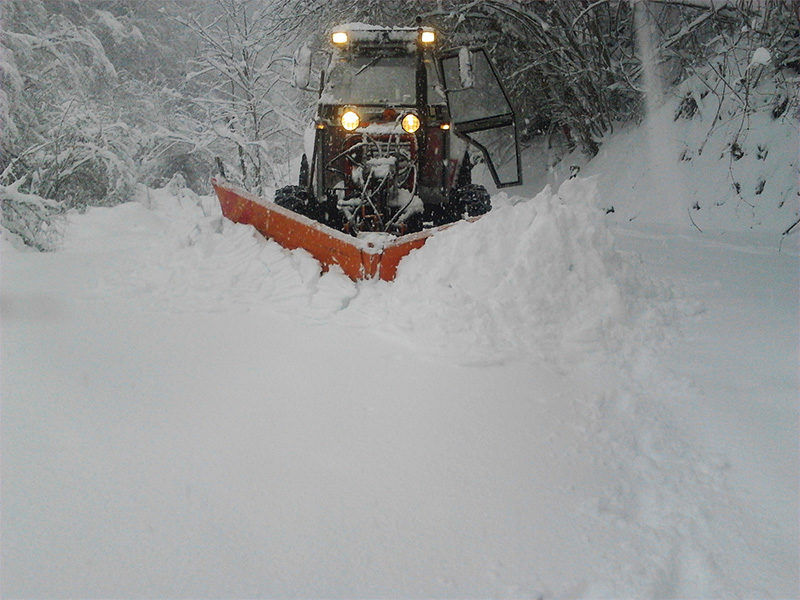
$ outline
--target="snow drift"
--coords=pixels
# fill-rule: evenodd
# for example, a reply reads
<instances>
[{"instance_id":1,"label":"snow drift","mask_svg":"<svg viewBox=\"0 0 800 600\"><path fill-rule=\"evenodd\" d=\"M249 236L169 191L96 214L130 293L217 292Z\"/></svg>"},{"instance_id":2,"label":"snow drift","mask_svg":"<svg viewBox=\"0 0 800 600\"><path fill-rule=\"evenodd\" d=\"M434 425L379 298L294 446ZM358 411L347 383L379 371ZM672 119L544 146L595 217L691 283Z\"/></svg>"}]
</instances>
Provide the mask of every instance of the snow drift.
<instances>
[{"instance_id":1,"label":"snow drift","mask_svg":"<svg viewBox=\"0 0 800 600\"><path fill-rule=\"evenodd\" d=\"M108 293L134 297L154 309L227 311L267 306L311 320L334 318L347 327L366 327L403 340L422 353L445 353L458 362L497 362L525 355L565 365L593 349L619 351L636 346L643 338L660 339L675 307L671 292L637 272L635 258L619 253L597 205L594 180L569 180L555 192L547 188L533 198L494 196L495 209L474 223L461 222L435 236L401 262L396 282L363 281L355 284L335 269L321 275L318 263L302 250L288 251L259 235L252 227L233 224L221 217L214 198L197 196L187 189L171 187L141 193L140 202L109 209L91 209L85 217L106 233L102 241L120 245L146 236L153 242L142 249L148 258L102 274L100 283ZM119 232L122 211L148 225ZM67 250L85 248L77 231L64 242Z\"/></svg>"},{"instance_id":2,"label":"snow drift","mask_svg":"<svg viewBox=\"0 0 800 600\"><path fill-rule=\"evenodd\" d=\"M633 257L625 257L614 249L614 242L597 205L594 180L575 180L563 183L556 194L548 186L534 198L510 197L502 193L493 197L494 210L474 223L462 222L430 239L426 245L403 260L394 285L364 285L359 298L350 305L349 312L367 313L376 327L384 324L417 338L417 345L434 352L450 352L462 360L501 360L520 355L530 355L545 360L574 360L588 349L620 350L620 346L639 339L639 333L665 316L667 291L635 271Z\"/></svg>"}]
</instances>

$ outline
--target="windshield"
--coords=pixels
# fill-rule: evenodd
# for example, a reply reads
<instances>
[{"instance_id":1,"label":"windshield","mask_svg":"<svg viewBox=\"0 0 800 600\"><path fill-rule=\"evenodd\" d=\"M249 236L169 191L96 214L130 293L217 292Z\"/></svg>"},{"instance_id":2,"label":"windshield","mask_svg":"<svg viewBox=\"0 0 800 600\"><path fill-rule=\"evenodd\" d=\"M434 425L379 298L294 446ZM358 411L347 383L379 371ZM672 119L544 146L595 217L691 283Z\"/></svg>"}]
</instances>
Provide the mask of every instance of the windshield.
<instances>
[{"instance_id":1,"label":"windshield","mask_svg":"<svg viewBox=\"0 0 800 600\"><path fill-rule=\"evenodd\" d=\"M338 60L329 71L325 88L321 99L323 103L331 104L394 105L416 105L415 80L416 60L413 55L398 56L359 56ZM430 61L426 61L428 76L428 103L439 103L443 101L439 92L433 88L437 80Z\"/></svg>"}]
</instances>

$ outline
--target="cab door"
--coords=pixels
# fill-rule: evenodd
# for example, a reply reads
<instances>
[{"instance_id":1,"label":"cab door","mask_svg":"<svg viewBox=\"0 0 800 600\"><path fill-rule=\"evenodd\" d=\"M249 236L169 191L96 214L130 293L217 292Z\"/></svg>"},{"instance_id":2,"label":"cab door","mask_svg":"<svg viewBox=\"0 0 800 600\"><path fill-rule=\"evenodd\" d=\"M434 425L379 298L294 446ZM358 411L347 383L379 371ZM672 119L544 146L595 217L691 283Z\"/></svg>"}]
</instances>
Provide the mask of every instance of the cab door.
<instances>
[{"instance_id":1,"label":"cab door","mask_svg":"<svg viewBox=\"0 0 800 600\"><path fill-rule=\"evenodd\" d=\"M481 151L497 188L522 184L516 120L505 90L492 64L483 48L463 49L443 52L439 58L440 68L451 119L455 133L476 146ZM465 78L469 80L469 87L462 86ZM465 76L465 62L470 73Z\"/></svg>"}]
</instances>

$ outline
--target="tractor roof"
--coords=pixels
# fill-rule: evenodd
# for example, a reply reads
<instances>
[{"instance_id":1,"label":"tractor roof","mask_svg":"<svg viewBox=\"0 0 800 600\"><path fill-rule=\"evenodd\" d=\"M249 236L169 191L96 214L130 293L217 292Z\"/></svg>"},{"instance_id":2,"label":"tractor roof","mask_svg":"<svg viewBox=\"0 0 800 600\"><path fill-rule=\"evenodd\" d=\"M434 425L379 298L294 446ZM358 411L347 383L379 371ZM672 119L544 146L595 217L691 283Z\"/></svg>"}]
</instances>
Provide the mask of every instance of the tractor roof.
<instances>
[{"instance_id":1,"label":"tractor roof","mask_svg":"<svg viewBox=\"0 0 800 600\"><path fill-rule=\"evenodd\" d=\"M340 47L347 45L373 46L409 44L423 43L428 44L434 41L436 36L435 31L429 27L385 27L361 23L346 23L332 29L331 38L333 45ZM427 34L423 38L423 33Z\"/></svg>"}]
</instances>

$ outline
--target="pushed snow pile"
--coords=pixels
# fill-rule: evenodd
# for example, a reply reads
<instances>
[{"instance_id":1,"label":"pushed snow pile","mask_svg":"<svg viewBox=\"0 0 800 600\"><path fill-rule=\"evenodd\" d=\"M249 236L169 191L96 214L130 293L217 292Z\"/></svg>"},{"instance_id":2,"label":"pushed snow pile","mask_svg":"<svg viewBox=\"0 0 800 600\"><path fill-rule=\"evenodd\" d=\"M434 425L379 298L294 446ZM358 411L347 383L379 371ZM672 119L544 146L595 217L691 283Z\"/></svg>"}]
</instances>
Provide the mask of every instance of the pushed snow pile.
<instances>
[{"instance_id":1,"label":"pushed snow pile","mask_svg":"<svg viewBox=\"0 0 800 600\"><path fill-rule=\"evenodd\" d=\"M131 301L138 310L178 312L222 312L270 309L315 318L325 317L339 310L356 291L353 283L341 274L320 275L320 264L304 251L291 252L264 238L252 227L233 223L223 218L216 196L198 196L176 179L161 189L140 189L137 201L110 208L93 208L82 215L72 215L70 229L61 250L90 257L100 252L105 258L93 271L93 280L83 294L101 303L121 297Z\"/></svg>"},{"instance_id":2,"label":"pushed snow pile","mask_svg":"<svg viewBox=\"0 0 800 600\"><path fill-rule=\"evenodd\" d=\"M436 351L451 350L470 359L502 359L522 352L546 358L555 356L570 357L573 351L584 351L588 346L619 349L620 343L638 334L635 330L648 311L642 299L659 296L655 287L636 276L625 258L613 248L613 238L602 221L603 214L596 206L593 180L569 180L555 193L548 187L532 199L495 195L493 211L474 223L461 222L431 238L424 247L404 259L390 291L382 288L384 306L371 293L362 294L354 305L368 312L377 308L398 329L407 331Z\"/></svg>"},{"instance_id":3,"label":"pushed snow pile","mask_svg":"<svg viewBox=\"0 0 800 600\"><path fill-rule=\"evenodd\" d=\"M80 285L84 294L99 302L121 297L132 301L137 309L176 312L213 312L269 310L312 321L335 319L346 328L367 328L399 337L420 352L447 353L456 361L487 363L529 355L559 366L571 363L598 351L628 356L664 337L667 293L637 275L630 258L616 251L595 197L593 180L573 180L564 183L556 193L547 188L534 198L494 196L494 210L474 223L460 222L432 237L422 249L413 252L401 262L396 282L365 281L355 284L336 269L321 275L319 263L303 250L289 251L257 233L252 227L235 224L221 217L215 197L199 197L177 184L158 190L143 190L137 203L92 210L75 218L62 250L90 257L100 251L106 258L93 269L91 283Z\"/></svg>"}]
</instances>

